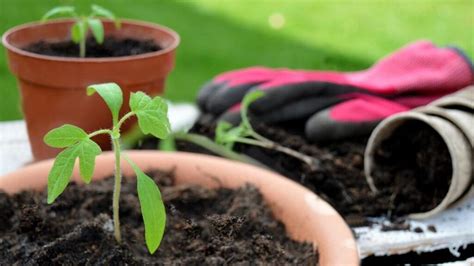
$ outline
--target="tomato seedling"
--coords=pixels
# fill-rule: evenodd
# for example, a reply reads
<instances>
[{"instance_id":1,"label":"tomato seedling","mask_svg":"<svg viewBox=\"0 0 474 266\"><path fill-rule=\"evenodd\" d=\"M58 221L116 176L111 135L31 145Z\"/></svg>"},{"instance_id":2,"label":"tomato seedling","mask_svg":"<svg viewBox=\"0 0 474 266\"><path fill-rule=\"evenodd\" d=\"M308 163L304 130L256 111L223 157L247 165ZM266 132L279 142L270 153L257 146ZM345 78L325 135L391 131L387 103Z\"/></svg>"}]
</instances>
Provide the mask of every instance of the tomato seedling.
<instances>
[{"instance_id":1,"label":"tomato seedling","mask_svg":"<svg viewBox=\"0 0 474 266\"><path fill-rule=\"evenodd\" d=\"M123 99L121 87L114 83L92 85L87 88L87 95L97 93L102 97L112 114L113 125L111 129L102 129L89 133L76 126L67 124L49 131L44 138L44 142L48 145L55 148L66 148L58 154L48 176L48 195L47 200L48 204L53 203L66 188L70 180L76 160L79 159L79 171L82 179L87 185L91 182L95 165L95 157L101 153L101 147L90 138L100 134L106 134L111 137L115 158L115 168L113 198L113 211L114 233L116 239L120 244L121 240L119 213L119 202L122 176L121 171L121 155L131 165L137 177L137 189L145 230L145 239L149 252L153 254L159 246L163 236L166 222L166 213L159 188L152 179L140 170L138 166L134 163L121 151L120 138L121 134L120 128L127 119L133 116L137 117L140 130L145 134L150 134L163 140L170 134L170 125L167 114L168 108L166 101L157 96L153 98L142 92L131 93L129 104L131 111L119 118L119 112L122 106Z\"/></svg>"},{"instance_id":2,"label":"tomato seedling","mask_svg":"<svg viewBox=\"0 0 474 266\"><path fill-rule=\"evenodd\" d=\"M103 24L99 17L101 17L113 20L116 28L120 28L120 20L110 11L98 5L91 5L91 12L88 16L84 15L78 15L73 6L64 6L56 7L50 10L42 17L41 21L45 21L53 17L61 16L64 17L72 17L75 21L71 28L71 39L74 43L79 44L79 49L80 57L84 58L86 55L86 44L88 31L91 30L93 36L97 43L102 44L104 41L104 29Z\"/></svg>"},{"instance_id":3,"label":"tomato seedling","mask_svg":"<svg viewBox=\"0 0 474 266\"><path fill-rule=\"evenodd\" d=\"M307 164L311 170L316 170L320 164L319 160L279 144L261 135L254 130L248 118L248 109L249 105L260 97L264 96L264 92L258 90L247 93L243 99L240 111L241 119L241 123L235 127L231 124L225 121L219 121L216 128L214 142L210 139L204 136L196 134L183 132L176 132L162 144L160 143L160 150L174 150L174 140L180 140L190 142L200 146L214 153L226 158L247 163L266 168L263 164L248 156L233 151L233 147L235 143L240 143L257 146L278 151L298 159Z\"/></svg>"},{"instance_id":4,"label":"tomato seedling","mask_svg":"<svg viewBox=\"0 0 474 266\"><path fill-rule=\"evenodd\" d=\"M258 99L264 96L264 91L255 90L247 93L242 101L240 110L241 122L237 127L225 121L220 121L217 125L215 133L215 142L225 147L230 150L232 150L235 143L240 143L262 147L268 149L272 149L281 152L298 159L307 164L311 170L316 170L319 163L319 161L314 158L279 144L261 135L254 130L248 118L248 111L249 105Z\"/></svg>"}]
</instances>

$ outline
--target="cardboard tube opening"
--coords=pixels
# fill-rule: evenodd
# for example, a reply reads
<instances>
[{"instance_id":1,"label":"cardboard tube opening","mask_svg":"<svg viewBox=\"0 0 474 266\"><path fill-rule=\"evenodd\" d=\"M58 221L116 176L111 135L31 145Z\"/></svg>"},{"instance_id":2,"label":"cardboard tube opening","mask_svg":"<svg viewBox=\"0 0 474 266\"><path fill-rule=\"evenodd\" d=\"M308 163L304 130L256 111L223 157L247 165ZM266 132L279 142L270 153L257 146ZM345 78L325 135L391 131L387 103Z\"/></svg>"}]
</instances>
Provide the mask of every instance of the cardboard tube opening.
<instances>
[{"instance_id":1,"label":"cardboard tube opening","mask_svg":"<svg viewBox=\"0 0 474 266\"><path fill-rule=\"evenodd\" d=\"M410 214L410 217L419 219L428 217L437 214L459 199L471 185L472 151L471 146L468 139L460 129L448 120L440 117L412 111L393 116L385 120L379 124L370 137L365 154L365 173L369 183L373 185L375 188L380 189L377 184L381 182L375 174L374 176L374 171L380 170L382 166L380 160L376 161L377 152L380 152L381 146L388 140L398 144L392 147L402 153L405 151L409 152L417 143L412 141L427 141L422 138L417 140L413 139L410 140L410 136L416 136L417 132L409 132L415 131L417 127L432 131L431 134L438 134L442 144L446 146L444 150L449 156L451 171L431 172L435 176L430 178L447 186L445 196L431 209L424 209ZM420 165L428 170L426 172L412 172L411 178L415 179L419 182L424 182L427 177L425 173L430 173L430 167L439 167L439 163L436 158L441 158L442 154L431 154L434 158L431 162L438 162L433 165ZM406 160L407 169L414 164L408 160L418 160L414 156L420 156L407 153L397 159L400 160ZM407 136L406 141L393 139L400 136L401 132ZM444 151L442 147L425 147L428 149ZM394 173L388 173L386 178L394 178ZM435 185L432 189L443 189ZM399 161L398 164L403 166L403 162ZM428 141L425 145L430 145ZM408 132L402 132L407 129ZM436 196L440 197L441 193ZM410 174L409 171L405 174Z\"/></svg>"}]
</instances>

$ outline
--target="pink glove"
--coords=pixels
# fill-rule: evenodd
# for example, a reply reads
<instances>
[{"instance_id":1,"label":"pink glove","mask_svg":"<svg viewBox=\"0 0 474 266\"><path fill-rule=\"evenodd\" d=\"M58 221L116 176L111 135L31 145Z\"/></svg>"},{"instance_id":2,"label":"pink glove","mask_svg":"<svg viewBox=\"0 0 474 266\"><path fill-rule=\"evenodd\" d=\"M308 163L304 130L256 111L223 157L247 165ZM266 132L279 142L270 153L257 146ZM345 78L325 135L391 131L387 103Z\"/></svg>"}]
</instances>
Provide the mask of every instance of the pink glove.
<instances>
[{"instance_id":1,"label":"pink glove","mask_svg":"<svg viewBox=\"0 0 474 266\"><path fill-rule=\"evenodd\" d=\"M221 118L233 122L238 122L238 104L247 91L257 89L267 91L266 95L250 106L251 113L260 121L275 123L293 120L306 121L305 128L308 139L315 141L335 139L368 134L379 121L390 115L422 105L474 83L474 75L472 66L467 58L456 48L439 48L426 41L420 41L409 45L380 60L370 68L363 71L348 73L259 68L251 68L229 72L219 75L201 89L198 98L198 103L203 110L221 116Z\"/></svg>"}]
</instances>

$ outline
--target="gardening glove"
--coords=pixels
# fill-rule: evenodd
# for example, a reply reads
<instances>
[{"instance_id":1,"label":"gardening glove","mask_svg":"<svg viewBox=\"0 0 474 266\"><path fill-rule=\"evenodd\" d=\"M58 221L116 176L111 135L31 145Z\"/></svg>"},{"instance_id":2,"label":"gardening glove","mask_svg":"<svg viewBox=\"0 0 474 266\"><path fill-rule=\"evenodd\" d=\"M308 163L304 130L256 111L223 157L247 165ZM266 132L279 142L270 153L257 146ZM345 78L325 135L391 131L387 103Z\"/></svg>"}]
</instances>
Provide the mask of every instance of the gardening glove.
<instances>
[{"instance_id":1,"label":"gardening glove","mask_svg":"<svg viewBox=\"0 0 474 266\"><path fill-rule=\"evenodd\" d=\"M265 96L250 104L250 113L259 121L274 123L289 121L305 121L305 132L308 139L314 141L330 140L369 134L378 122L393 114L426 104L438 98L472 84L474 80L473 66L458 48L439 48L427 41L419 41L408 45L380 60L367 70L345 73L326 71L312 71L281 69L272 69L257 67L228 72L215 77L212 81L203 86L198 95L198 104L203 111L211 113L232 123L239 123L239 103L247 91L258 89L266 92Z\"/></svg>"}]
</instances>

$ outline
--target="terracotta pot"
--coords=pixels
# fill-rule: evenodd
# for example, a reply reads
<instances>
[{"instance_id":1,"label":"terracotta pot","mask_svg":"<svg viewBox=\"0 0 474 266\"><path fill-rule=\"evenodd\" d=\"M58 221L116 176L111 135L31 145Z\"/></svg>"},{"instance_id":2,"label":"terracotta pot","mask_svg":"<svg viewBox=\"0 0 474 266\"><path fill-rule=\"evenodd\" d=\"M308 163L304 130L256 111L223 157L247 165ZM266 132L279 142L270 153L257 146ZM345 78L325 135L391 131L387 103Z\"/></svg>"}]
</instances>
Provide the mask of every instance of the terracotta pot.
<instances>
[{"instance_id":1,"label":"terracotta pot","mask_svg":"<svg viewBox=\"0 0 474 266\"><path fill-rule=\"evenodd\" d=\"M10 69L17 78L22 98L22 105L34 158L37 160L54 157L59 150L50 148L43 143L43 136L51 129L66 123L74 124L88 131L109 127L111 123L111 115L101 98L96 95L92 97L86 96L85 88L90 84L109 82L117 82L124 91L124 107L121 113L128 112L128 98L131 91L140 90L152 95L159 94L163 92L166 77L174 66L175 50L179 43L179 36L173 31L160 25L128 20L123 20L121 29L117 30L111 21L103 21L106 35L121 38L152 39L164 49L159 51L140 55L108 58L70 58L40 55L22 50L21 48L41 40L46 41L54 41L69 40L72 20L55 20L47 23L32 23L18 26L11 29L3 35L2 41L7 50L9 65ZM104 149L110 148L110 141L103 136L96 139ZM124 126L129 127L133 121Z\"/></svg>"},{"instance_id":2,"label":"terracotta pot","mask_svg":"<svg viewBox=\"0 0 474 266\"><path fill-rule=\"evenodd\" d=\"M302 186L275 173L249 165L210 156L179 152L173 153L166 153L154 151L129 151L128 156L143 170L159 169L164 170L174 170L177 183L196 184L211 188L219 187L234 188L250 183L258 187L271 208L275 216L285 224L290 236L296 240L312 242L317 248L320 254L320 261L322 265L355 265L359 264L356 244L350 229L339 215L330 205ZM25 167L15 172L0 177L0 188L9 193L13 193L29 189L46 189L48 171L52 166L53 160L46 160ZM114 168L114 159L111 151L97 157L94 179L99 179L112 175ZM133 172L129 165L123 161L124 176L133 176ZM73 179L81 183L76 167Z\"/></svg>"}]
</instances>

